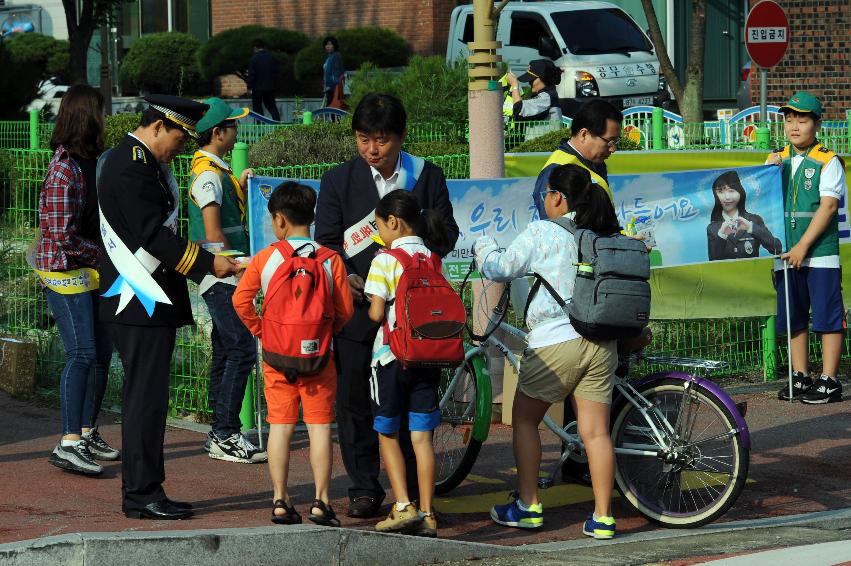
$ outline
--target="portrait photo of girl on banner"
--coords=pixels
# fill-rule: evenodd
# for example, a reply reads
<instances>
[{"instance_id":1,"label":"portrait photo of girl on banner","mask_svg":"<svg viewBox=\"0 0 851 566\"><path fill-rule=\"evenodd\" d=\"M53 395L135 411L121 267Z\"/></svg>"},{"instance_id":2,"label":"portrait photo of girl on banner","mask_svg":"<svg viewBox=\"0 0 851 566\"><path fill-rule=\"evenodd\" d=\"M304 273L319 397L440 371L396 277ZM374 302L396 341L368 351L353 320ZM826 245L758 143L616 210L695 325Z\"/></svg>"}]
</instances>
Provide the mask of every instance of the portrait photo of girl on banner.
<instances>
[{"instance_id":1,"label":"portrait photo of girl on banner","mask_svg":"<svg viewBox=\"0 0 851 566\"><path fill-rule=\"evenodd\" d=\"M754 258L760 256L760 245L771 255L782 253L782 242L772 234L761 216L747 211L746 204L747 194L736 171L726 171L715 180L712 186L714 204L707 230L708 257L709 261Z\"/></svg>"}]
</instances>

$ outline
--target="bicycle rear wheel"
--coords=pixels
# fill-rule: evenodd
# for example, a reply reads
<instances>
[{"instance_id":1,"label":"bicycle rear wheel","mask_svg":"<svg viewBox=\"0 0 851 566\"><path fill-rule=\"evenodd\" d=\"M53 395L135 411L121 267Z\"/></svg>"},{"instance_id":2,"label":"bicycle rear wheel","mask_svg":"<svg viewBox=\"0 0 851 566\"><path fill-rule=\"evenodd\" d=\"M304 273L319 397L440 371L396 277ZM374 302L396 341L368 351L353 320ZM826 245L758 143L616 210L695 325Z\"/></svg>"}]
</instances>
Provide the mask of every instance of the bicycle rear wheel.
<instances>
[{"instance_id":1,"label":"bicycle rear wheel","mask_svg":"<svg viewBox=\"0 0 851 566\"><path fill-rule=\"evenodd\" d=\"M445 494L459 485L466 477L472 468L483 443L473 437L473 426L477 415L476 410L477 383L476 375L468 360L459 371L444 371L439 389L441 423L434 432L433 440L435 455L435 477L436 481L435 492L439 494Z\"/></svg>"},{"instance_id":2,"label":"bicycle rear wheel","mask_svg":"<svg viewBox=\"0 0 851 566\"><path fill-rule=\"evenodd\" d=\"M668 449L661 446L646 418L632 403L626 402L619 410L612 429L614 447L657 453L653 455L616 454L615 478L620 491L632 507L652 522L670 528L691 528L704 525L723 515L735 502L746 482L749 464L749 450L742 445L736 420L724 404L709 390L693 383L687 392L683 380L668 379L649 384L639 392L656 408L647 412L653 423L670 445ZM674 433L666 434L668 422Z\"/></svg>"}]
</instances>

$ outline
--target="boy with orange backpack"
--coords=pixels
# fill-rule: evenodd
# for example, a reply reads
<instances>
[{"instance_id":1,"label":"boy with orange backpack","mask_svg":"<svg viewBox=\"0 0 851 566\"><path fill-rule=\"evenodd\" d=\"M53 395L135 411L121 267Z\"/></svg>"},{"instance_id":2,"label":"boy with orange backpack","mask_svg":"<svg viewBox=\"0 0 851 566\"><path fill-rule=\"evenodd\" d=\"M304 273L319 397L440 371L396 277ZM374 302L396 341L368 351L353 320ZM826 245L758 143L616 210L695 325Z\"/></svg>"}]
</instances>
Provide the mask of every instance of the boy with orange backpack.
<instances>
[{"instance_id":1,"label":"boy with orange backpack","mask_svg":"<svg viewBox=\"0 0 851 566\"><path fill-rule=\"evenodd\" d=\"M235 310L248 329L261 340L264 362L264 387L270 430L267 449L269 468L274 490L272 520L276 524L296 524L302 522L287 492L287 481L290 443L301 407L310 440L310 458L315 484L315 499L310 508L309 519L316 524L339 526L335 513L328 503L332 460L331 423L335 420L334 410L337 374L331 347L332 336L346 324L353 314L353 306L344 263L337 254L311 240L309 230L314 218L316 192L309 187L291 181L281 184L271 195L268 203L275 234L279 241L255 255L249 264L232 298ZM258 315L253 301L261 289L264 295L262 318Z\"/></svg>"},{"instance_id":2,"label":"boy with orange backpack","mask_svg":"<svg viewBox=\"0 0 851 566\"><path fill-rule=\"evenodd\" d=\"M432 503L435 484L435 460L431 435L440 422L438 387L442 367L454 367L463 363L464 353L461 335L466 317L463 304L443 276L441 261L425 244L439 248L447 243L445 226L440 216L433 210L421 210L417 200L406 190L395 190L385 195L376 206L375 215L379 236L387 248L373 258L364 288L364 294L370 302L369 316L372 321L382 324L374 342L370 386L375 430L378 434L380 451L396 501L388 517L375 526L378 532L399 532L435 537L438 529ZM407 490L405 462L398 439L399 426L406 411L416 460L419 494L419 510L412 501Z\"/></svg>"}]
</instances>

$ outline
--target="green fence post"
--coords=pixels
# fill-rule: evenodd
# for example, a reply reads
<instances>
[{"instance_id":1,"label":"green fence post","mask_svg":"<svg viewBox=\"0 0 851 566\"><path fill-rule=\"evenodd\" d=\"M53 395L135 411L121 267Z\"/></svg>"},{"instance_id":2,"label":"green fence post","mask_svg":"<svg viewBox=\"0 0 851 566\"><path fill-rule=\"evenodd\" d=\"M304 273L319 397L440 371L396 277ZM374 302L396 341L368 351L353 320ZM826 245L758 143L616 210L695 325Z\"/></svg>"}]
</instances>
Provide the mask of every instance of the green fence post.
<instances>
[{"instance_id":1,"label":"green fence post","mask_svg":"<svg viewBox=\"0 0 851 566\"><path fill-rule=\"evenodd\" d=\"M764 324L762 340L763 356L764 381L775 381L777 378L777 352L776 329L776 316L772 315L765 319Z\"/></svg>"},{"instance_id":2,"label":"green fence post","mask_svg":"<svg viewBox=\"0 0 851 566\"><path fill-rule=\"evenodd\" d=\"M304 111L302 115L303 123L305 125L309 125L313 123L313 115L311 111Z\"/></svg>"},{"instance_id":3,"label":"green fence post","mask_svg":"<svg viewBox=\"0 0 851 566\"><path fill-rule=\"evenodd\" d=\"M770 128L763 126L759 126L756 131L756 142L755 149L765 150L769 150L771 141L771 132Z\"/></svg>"},{"instance_id":4,"label":"green fence post","mask_svg":"<svg viewBox=\"0 0 851 566\"><path fill-rule=\"evenodd\" d=\"M232 157L231 164L234 175L238 178L247 167L248 169L248 161L249 145L243 142L236 142L232 151Z\"/></svg>"},{"instance_id":5,"label":"green fence post","mask_svg":"<svg viewBox=\"0 0 851 566\"><path fill-rule=\"evenodd\" d=\"M256 379L249 379L246 385L245 393L240 414L241 427L245 430L251 429L257 426L255 416L255 383ZM243 171L248 168L248 161L249 145L243 142L238 142L233 146L231 164L234 175L239 178Z\"/></svg>"},{"instance_id":6,"label":"green fence post","mask_svg":"<svg viewBox=\"0 0 851 566\"><path fill-rule=\"evenodd\" d=\"M29 110L29 129L30 149L34 150L39 148L39 110Z\"/></svg>"},{"instance_id":7,"label":"green fence post","mask_svg":"<svg viewBox=\"0 0 851 566\"><path fill-rule=\"evenodd\" d=\"M664 149L663 141L664 125L664 112L662 108L654 106L652 114L652 149L656 150L660 150Z\"/></svg>"}]
</instances>

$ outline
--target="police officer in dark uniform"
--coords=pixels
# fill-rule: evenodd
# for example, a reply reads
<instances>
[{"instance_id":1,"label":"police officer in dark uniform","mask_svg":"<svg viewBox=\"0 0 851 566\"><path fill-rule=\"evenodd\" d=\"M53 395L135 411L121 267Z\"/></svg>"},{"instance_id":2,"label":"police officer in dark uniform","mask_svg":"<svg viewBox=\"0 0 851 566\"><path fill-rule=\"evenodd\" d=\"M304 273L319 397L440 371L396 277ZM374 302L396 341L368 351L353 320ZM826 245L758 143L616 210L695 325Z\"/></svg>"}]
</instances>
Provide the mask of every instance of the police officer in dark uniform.
<instances>
[{"instance_id":1,"label":"police officer in dark uniform","mask_svg":"<svg viewBox=\"0 0 851 566\"><path fill-rule=\"evenodd\" d=\"M184 147L188 136L195 136L194 125L207 109L207 105L173 96L153 95L146 98L150 106L143 114L139 127L100 159L98 170L98 197L102 245L100 318L107 323L124 368L122 446L125 456L122 462L122 509L129 518L182 519L192 515L192 505L168 499L162 488L164 478L163 444L168 404L170 364L178 327L193 323L187 287L186 277L199 283L208 272L220 277L238 272L238 265L228 258L213 255L177 234L178 187L167 165Z\"/></svg>"}]
</instances>

